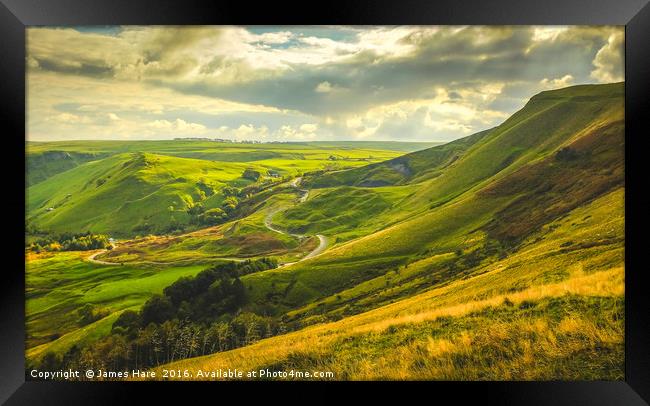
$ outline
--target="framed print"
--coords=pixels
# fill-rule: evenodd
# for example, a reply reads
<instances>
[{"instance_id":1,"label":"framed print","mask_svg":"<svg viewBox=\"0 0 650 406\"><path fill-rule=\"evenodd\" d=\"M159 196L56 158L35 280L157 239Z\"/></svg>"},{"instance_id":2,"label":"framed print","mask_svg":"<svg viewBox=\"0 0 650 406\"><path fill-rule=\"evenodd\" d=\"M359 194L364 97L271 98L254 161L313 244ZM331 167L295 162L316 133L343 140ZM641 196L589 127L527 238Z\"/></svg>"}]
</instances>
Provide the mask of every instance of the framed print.
<instances>
[{"instance_id":1,"label":"framed print","mask_svg":"<svg viewBox=\"0 0 650 406\"><path fill-rule=\"evenodd\" d=\"M7 217L7 257L3 301L3 401L18 404L149 401L149 390L183 397L188 386L208 393L232 391L241 395L305 392L336 396L329 388L365 388L376 395L417 390L455 395L457 400L499 404L646 404L649 395L648 312L643 255L643 140L648 106L648 31L650 8L644 1L602 2L425 2L329 3L317 12L270 4L257 9L232 3L3 1L2 113L6 131L6 183L16 188L5 197L18 208Z\"/></svg>"}]
</instances>

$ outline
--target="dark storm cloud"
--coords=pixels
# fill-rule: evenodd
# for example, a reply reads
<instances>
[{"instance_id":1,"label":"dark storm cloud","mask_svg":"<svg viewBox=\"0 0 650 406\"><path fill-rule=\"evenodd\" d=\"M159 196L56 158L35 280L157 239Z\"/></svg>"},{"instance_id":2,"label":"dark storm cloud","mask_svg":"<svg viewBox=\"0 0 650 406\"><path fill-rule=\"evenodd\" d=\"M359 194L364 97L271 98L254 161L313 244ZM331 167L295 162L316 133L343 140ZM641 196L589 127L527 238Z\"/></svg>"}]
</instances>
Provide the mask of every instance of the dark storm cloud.
<instances>
[{"instance_id":1,"label":"dark storm cloud","mask_svg":"<svg viewBox=\"0 0 650 406\"><path fill-rule=\"evenodd\" d=\"M114 71L113 67L102 64L101 62L97 64L84 62L81 62L75 65L64 63L58 60L33 58L39 66L36 68L56 73L100 78L111 77L114 75Z\"/></svg>"}]
</instances>

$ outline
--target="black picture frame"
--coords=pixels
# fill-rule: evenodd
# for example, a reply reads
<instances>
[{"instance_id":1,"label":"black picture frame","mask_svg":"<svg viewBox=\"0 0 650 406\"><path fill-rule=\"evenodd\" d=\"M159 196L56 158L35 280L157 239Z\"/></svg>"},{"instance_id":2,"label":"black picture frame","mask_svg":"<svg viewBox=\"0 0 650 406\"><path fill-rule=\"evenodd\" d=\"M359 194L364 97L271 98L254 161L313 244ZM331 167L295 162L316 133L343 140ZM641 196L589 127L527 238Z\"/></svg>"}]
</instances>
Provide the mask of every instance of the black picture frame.
<instances>
[{"instance_id":1,"label":"black picture frame","mask_svg":"<svg viewBox=\"0 0 650 406\"><path fill-rule=\"evenodd\" d=\"M296 396L294 390L307 388L305 396L336 400L338 395L330 389L344 387L367 395L382 396L392 394L400 397L417 387L435 403L446 398L460 404L472 400L490 404L563 405L640 405L650 401L650 311L643 257L645 241L642 232L647 223L644 212L648 206L648 199L643 196L645 179L643 139L647 134L650 105L650 7L647 0L563 0L437 1L411 0L389 1L330 1L319 3L299 3L168 0L0 0L0 41L3 51L0 57L0 120L3 132L3 184L14 188L4 196L12 209L4 211L5 259L2 263L0 317L0 401L9 404L117 404L151 400L145 392L163 394L168 401L175 398L187 402L189 392L204 391L214 397L226 390L238 392L247 398L256 393L274 400L273 392L284 393L280 400L309 398ZM25 382L24 363L24 247L18 235L24 232L23 202L25 181L18 163L24 162L25 110L25 27L40 25L110 25L115 24L226 24L230 25L381 24L549 24L553 25L590 24L626 25L626 64L625 75L626 109L626 203L626 293L625 382L430 382L423 385L392 383L385 385L374 383L304 383L255 383L264 387L260 390L244 390L244 383L153 383Z\"/></svg>"}]
</instances>

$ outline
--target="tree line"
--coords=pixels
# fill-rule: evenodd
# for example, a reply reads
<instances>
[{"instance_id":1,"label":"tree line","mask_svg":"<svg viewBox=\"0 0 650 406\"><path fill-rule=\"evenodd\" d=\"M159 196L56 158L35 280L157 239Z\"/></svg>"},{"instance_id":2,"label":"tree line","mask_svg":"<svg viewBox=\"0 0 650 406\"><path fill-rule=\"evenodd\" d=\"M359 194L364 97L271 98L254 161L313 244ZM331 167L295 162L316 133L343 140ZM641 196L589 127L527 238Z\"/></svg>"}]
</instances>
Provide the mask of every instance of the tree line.
<instances>
[{"instance_id":1,"label":"tree line","mask_svg":"<svg viewBox=\"0 0 650 406\"><path fill-rule=\"evenodd\" d=\"M109 240L108 236L101 234L94 234L88 231L84 233L65 233L49 235L39 238L29 244L27 248L35 252L48 251L73 251L84 250L107 249L111 249L112 245Z\"/></svg>"}]
</instances>

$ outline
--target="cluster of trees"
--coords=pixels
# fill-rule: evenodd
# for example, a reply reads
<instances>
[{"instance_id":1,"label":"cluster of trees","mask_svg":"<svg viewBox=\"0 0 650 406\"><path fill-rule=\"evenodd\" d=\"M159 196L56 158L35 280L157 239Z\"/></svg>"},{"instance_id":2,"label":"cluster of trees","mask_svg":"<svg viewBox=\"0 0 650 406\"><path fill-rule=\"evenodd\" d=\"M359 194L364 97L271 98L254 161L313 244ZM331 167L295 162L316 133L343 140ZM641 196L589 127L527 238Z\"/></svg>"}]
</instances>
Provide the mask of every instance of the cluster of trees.
<instances>
[{"instance_id":1,"label":"cluster of trees","mask_svg":"<svg viewBox=\"0 0 650 406\"><path fill-rule=\"evenodd\" d=\"M78 324L81 326L87 325L99 320L104 317L108 316L109 312L103 309L100 309L93 305L88 303L81 308L77 311L78 317L79 315Z\"/></svg>"},{"instance_id":2,"label":"cluster of trees","mask_svg":"<svg viewBox=\"0 0 650 406\"><path fill-rule=\"evenodd\" d=\"M228 350L253 343L259 339L288 332L288 325L270 316L261 316L251 312L243 312L242 308L246 301L246 292L240 276L277 267L277 260L269 258L219 264L200 272L194 277L183 277L164 289L162 295L156 295L146 302L139 312L128 310L123 312L114 323L110 335L84 348L73 347L61 357L49 353L40 361L40 367L84 369L99 368L114 370L151 367L176 360ZM92 307L82 308L80 314L93 318L96 313Z\"/></svg>"},{"instance_id":3,"label":"cluster of trees","mask_svg":"<svg viewBox=\"0 0 650 406\"><path fill-rule=\"evenodd\" d=\"M39 238L28 245L29 249L35 252L48 251L70 251L83 250L106 249L111 249L112 245L109 241L108 236L101 234L93 234L89 232L83 233L64 233L56 235L50 235Z\"/></svg>"},{"instance_id":4,"label":"cluster of trees","mask_svg":"<svg viewBox=\"0 0 650 406\"><path fill-rule=\"evenodd\" d=\"M191 217L190 223L195 225L204 226L214 226L225 222L233 216L239 204L239 197L241 190L235 187L230 186L226 186L222 189L222 193L225 197L220 207L207 209L200 202L195 204L186 211Z\"/></svg>"},{"instance_id":5,"label":"cluster of trees","mask_svg":"<svg viewBox=\"0 0 650 406\"><path fill-rule=\"evenodd\" d=\"M217 208L206 209L201 203L195 203L192 207L188 208L187 212L190 216L190 224L201 226L214 226L226 222L234 211L239 203L237 199L233 197L227 197L221 208L217 207Z\"/></svg>"},{"instance_id":6,"label":"cluster of trees","mask_svg":"<svg viewBox=\"0 0 650 406\"><path fill-rule=\"evenodd\" d=\"M225 314L231 314L237 311L244 305L246 298L246 292L240 276L278 267L277 259L272 258L264 258L256 260L248 260L240 262L229 262L216 265L201 272L194 277L182 277L163 290L163 295L156 295L144 304L137 318L125 312L120 316L125 317L124 322L119 318L115 325L124 327L128 329L134 326L131 321L137 321L139 325L145 326L151 323L159 323L173 319L188 320L207 323Z\"/></svg>"},{"instance_id":7,"label":"cluster of trees","mask_svg":"<svg viewBox=\"0 0 650 406\"><path fill-rule=\"evenodd\" d=\"M189 216L188 222L180 222L172 216L171 221L165 225L154 225L147 223L138 224L132 228L132 232L142 235L151 234L171 234L185 232L190 226L209 227L224 223L235 217L241 198L246 196L241 189L233 186L226 186L221 189L224 199L219 207L206 208L203 202L206 198L215 194L214 190L202 180L197 183L199 199L195 204L187 208L186 212ZM170 206L168 211L173 212L175 207Z\"/></svg>"},{"instance_id":8,"label":"cluster of trees","mask_svg":"<svg viewBox=\"0 0 650 406\"><path fill-rule=\"evenodd\" d=\"M255 181L259 180L262 175L259 171L252 169L248 168L243 172L242 176L243 178Z\"/></svg>"},{"instance_id":9,"label":"cluster of trees","mask_svg":"<svg viewBox=\"0 0 650 406\"><path fill-rule=\"evenodd\" d=\"M145 327L140 326L127 332L119 332L115 327L111 334L89 346L82 348L74 346L61 356L51 352L44 355L38 367L49 370L70 369L77 370L98 369L118 371L153 367L170 362L232 349L251 344L263 338L286 333L288 329L287 325L276 319L247 312L241 312L236 315L208 324L195 323L188 320L171 319L161 324L151 323ZM28 370L34 367L28 365Z\"/></svg>"}]
</instances>

